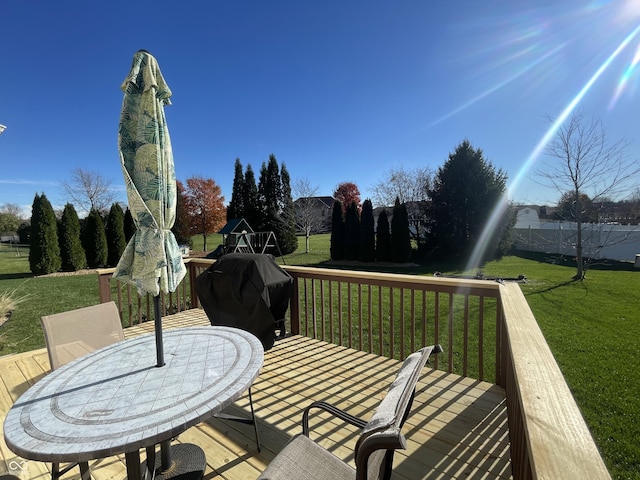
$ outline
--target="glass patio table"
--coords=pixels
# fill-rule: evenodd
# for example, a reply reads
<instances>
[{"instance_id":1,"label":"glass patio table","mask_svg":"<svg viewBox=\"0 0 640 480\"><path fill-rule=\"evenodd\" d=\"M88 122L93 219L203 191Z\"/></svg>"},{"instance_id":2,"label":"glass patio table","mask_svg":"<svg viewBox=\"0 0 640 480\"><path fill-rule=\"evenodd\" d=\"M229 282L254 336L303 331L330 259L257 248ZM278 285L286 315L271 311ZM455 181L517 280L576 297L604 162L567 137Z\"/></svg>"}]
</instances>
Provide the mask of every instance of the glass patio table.
<instances>
[{"instance_id":1,"label":"glass patio table","mask_svg":"<svg viewBox=\"0 0 640 480\"><path fill-rule=\"evenodd\" d=\"M167 442L190 427L208 419L230 404L252 385L263 363L263 348L257 337L240 329L218 326L181 328L164 332L165 366L156 367L155 335L151 334L133 338L104 348L73 361L49 374L24 393L10 409L4 423L4 436L8 447L23 458L53 463L82 462L125 453L128 479L141 479L140 449L147 448L147 465L155 466L155 445ZM184 444L170 447L179 451Z\"/></svg>"}]
</instances>

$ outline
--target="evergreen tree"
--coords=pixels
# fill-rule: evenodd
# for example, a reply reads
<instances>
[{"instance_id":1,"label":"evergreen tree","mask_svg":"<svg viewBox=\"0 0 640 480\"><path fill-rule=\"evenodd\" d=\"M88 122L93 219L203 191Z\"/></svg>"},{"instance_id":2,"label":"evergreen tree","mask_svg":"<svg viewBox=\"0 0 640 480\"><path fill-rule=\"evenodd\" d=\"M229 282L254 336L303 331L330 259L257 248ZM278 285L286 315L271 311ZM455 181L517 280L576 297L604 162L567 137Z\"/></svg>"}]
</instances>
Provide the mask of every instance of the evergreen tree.
<instances>
[{"instance_id":1,"label":"evergreen tree","mask_svg":"<svg viewBox=\"0 0 640 480\"><path fill-rule=\"evenodd\" d=\"M377 235L376 250L376 259L380 262L391 262L391 239L389 223L387 214L385 210L382 210L378 218L377 230L376 235Z\"/></svg>"},{"instance_id":2,"label":"evergreen tree","mask_svg":"<svg viewBox=\"0 0 640 480\"><path fill-rule=\"evenodd\" d=\"M288 243L288 248L293 247L292 243L288 238L290 227L288 221L284 218L285 210L285 205L282 179L276 157L271 153L268 163L262 165L258 190L260 201L262 223L261 230L273 232L284 254L283 242Z\"/></svg>"},{"instance_id":3,"label":"evergreen tree","mask_svg":"<svg viewBox=\"0 0 640 480\"><path fill-rule=\"evenodd\" d=\"M137 229L130 209L128 207L125 212L124 221L124 227L125 239L127 244L135 234Z\"/></svg>"},{"instance_id":4,"label":"evergreen tree","mask_svg":"<svg viewBox=\"0 0 640 480\"><path fill-rule=\"evenodd\" d=\"M97 268L104 267L107 262L107 256L108 252L106 235L103 221L98 211L94 209L91 210L84 223L84 228L82 237L87 259L88 268Z\"/></svg>"},{"instance_id":5,"label":"evergreen tree","mask_svg":"<svg viewBox=\"0 0 640 480\"><path fill-rule=\"evenodd\" d=\"M283 227L280 216L282 212L283 197L280 170L275 156L271 154L267 165L266 174L263 190L264 194L265 220L266 230L274 232L279 242L283 235Z\"/></svg>"},{"instance_id":6,"label":"evergreen tree","mask_svg":"<svg viewBox=\"0 0 640 480\"><path fill-rule=\"evenodd\" d=\"M440 248L442 252L458 256L465 256L473 250L494 209L501 201L506 188L507 175L501 170L497 170L484 157L482 150L474 148L466 139L451 154L443 166L439 168L433 183L433 189L429 191L431 199L431 235L436 247ZM509 216L498 222L506 227L495 229L503 236L509 233ZM489 241L492 247L502 243L494 238ZM495 254L496 248L492 248L490 254Z\"/></svg>"},{"instance_id":7,"label":"evergreen tree","mask_svg":"<svg viewBox=\"0 0 640 480\"><path fill-rule=\"evenodd\" d=\"M358 211L358 207L355 202L351 202L347 209L345 219L345 255L347 260L359 260L360 242L360 221Z\"/></svg>"},{"instance_id":8,"label":"evergreen tree","mask_svg":"<svg viewBox=\"0 0 640 480\"><path fill-rule=\"evenodd\" d=\"M124 229L124 213L119 204L115 203L111 206L108 216L106 227L107 253L107 265L113 267L117 265L124 251L126 244Z\"/></svg>"},{"instance_id":9,"label":"evergreen tree","mask_svg":"<svg viewBox=\"0 0 640 480\"><path fill-rule=\"evenodd\" d=\"M360 221L360 244L359 259L363 262L373 262L375 259L375 243L374 220L372 203L370 199L366 199L363 204Z\"/></svg>"},{"instance_id":10,"label":"evergreen tree","mask_svg":"<svg viewBox=\"0 0 640 480\"><path fill-rule=\"evenodd\" d=\"M244 203L245 195L244 189L245 179L243 173L243 168L239 158L236 157L234 171L235 169L231 199L227 207L227 221L234 219L245 218L245 207Z\"/></svg>"},{"instance_id":11,"label":"evergreen tree","mask_svg":"<svg viewBox=\"0 0 640 480\"><path fill-rule=\"evenodd\" d=\"M411 250L409 226L408 214L405 205L400 203L398 197L395 203L391 225L391 251L392 261L398 263L404 263L409 262L411 255Z\"/></svg>"},{"instance_id":12,"label":"evergreen tree","mask_svg":"<svg viewBox=\"0 0 640 480\"><path fill-rule=\"evenodd\" d=\"M86 268L86 257L84 249L81 242L81 233L80 222L76 211L74 207L71 203L67 203L64 208L60 223L59 237L62 271L77 271Z\"/></svg>"},{"instance_id":13,"label":"evergreen tree","mask_svg":"<svg viewBox=\"0 0 640 480\"><path fill-rule=\"evenodd\" d=\"M56 272L60 269L61 265L60 249L58 239L58 232L57 221L52 206L44 194L40 195L36 194L34 200L32 207L31 231L29 261L31 272L37 275L46 274Z\"/></svg>"},{"instance_id":14,"label":"evergreen tree","mask_svg":"<svg viewBox=\"0 0 640 480\"><path fill-rule=\"evenodd\" d=\"M258 190L256 183L254 172L251 165L247 165L244 178L243 202L244 210L244 218L249 225L256 231L260 225L260 214Z\"/></svg>"},{"instance_id":15,"label":"evergreen tree","mask_svg":"<svg viewBox=\"0 0 640 480\"><path fill-rule=\"evenodd\" d=\"M343 218L343 208L340 201L335 201L333 205L332 214L332 222L330 242L330 253L331 259L337 261L345 259L345 224Z\"/></svg>"},{"instance_id":16,"label":"evergreen tree","mask_svg":"<svg viewBox=\"0 0 640 480\"><path fill-rule=\"evenodd\" d=\"M257 200L256 207L257 221L255 229L261 231L267 231L270 229L267 217L267 197L268 171L266 162L263 162L261 166L257 189Z\"/></svg>"},{"instance_id":17,"label":"evergreen tree","mask_svg":"<svg viewBox=\"0 0 640 480\"><path fill-rule=\"evenodd\" d=\"M176 181L177 192L176 199L176 217L172 231L178 245L187 245L192 248L193 242L191 236L191 226L189 210L187 206L185 195L185 189L181 181Z\"/></svg>"},{"instance_id":18,"label":"evergreen tree","mask_svg":"<svg viewBox=\"0 0 640 480\"><path fill-rule=\"evenodd\" d=\"M283 162L281 169L282 195L282 212L280 217L284 223L282 235L282 239L278 239L282 254L288 254L292 253L297 249L298 243L298 239L296 235L296 227L295 208L291 193L290 176Z\"/></svg>"}]
</instances>

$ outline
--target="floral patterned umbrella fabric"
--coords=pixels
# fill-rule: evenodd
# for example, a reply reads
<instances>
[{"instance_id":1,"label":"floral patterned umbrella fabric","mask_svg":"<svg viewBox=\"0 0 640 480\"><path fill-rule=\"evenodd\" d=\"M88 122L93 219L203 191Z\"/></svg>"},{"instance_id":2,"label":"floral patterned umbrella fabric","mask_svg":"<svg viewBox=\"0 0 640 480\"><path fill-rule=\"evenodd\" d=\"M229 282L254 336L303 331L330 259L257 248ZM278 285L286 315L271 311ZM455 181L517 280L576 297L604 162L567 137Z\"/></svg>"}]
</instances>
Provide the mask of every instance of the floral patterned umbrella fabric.
<instances>
[{"instance_id":1,"label":"floral patterned umbrella fabric","mask_svg":"<svg viewBox=\"0 0 640 480\"><path fill-rule=\"evenodd\" d=\"M135 236L129 242L117 266L114 277L136 285L140 296L148 292L157 297L161 290L166 293L174 291L185 275L186 269L178 246L171 229L175 222L177 196L175 170L170 139L163 106L170 105L171 91L165 81L155 58L148 52L141 50L134 54L131 70L121 87L124 96L119 126L118 140L120 156L130 209L137 229Z\"/></svg>"}]
</instances>

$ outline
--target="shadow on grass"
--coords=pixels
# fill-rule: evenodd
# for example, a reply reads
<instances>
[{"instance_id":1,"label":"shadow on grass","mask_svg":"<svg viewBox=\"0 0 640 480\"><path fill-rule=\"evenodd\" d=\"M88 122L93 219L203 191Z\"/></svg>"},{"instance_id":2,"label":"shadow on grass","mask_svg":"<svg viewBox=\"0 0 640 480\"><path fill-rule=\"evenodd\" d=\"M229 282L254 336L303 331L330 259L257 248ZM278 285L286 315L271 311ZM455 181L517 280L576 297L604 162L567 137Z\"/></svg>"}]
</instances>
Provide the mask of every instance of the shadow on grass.
<instances>
[{"instance_id":1,"label":"shadow on grass","mask_svg":"<svg viewBox=\"0 0 640 480\"><path fill-rule=\"evenodd\" d=\"M532 252L528 251L514 250L511 255L541 263L545 263L566 266L576 268L577 264L574 257L566 255L552 254L540 252ZM588 265L588 270L621 271L640 271L634 267L634 263L629 261L620 261L601 259L594 259L590 265Z\"/></svg>"},{"instance_id":2,"label":"shadow on grass","mask_svg":"<svg viewBox=\"0 0 640 480\"><path fill-rule=\"evenodd\" d=\"M21 273L10 273L0 274L0 281L5 280L18 279L22 279L33 278L35 274L23 272Z\"/></svg>"}]
</instances>

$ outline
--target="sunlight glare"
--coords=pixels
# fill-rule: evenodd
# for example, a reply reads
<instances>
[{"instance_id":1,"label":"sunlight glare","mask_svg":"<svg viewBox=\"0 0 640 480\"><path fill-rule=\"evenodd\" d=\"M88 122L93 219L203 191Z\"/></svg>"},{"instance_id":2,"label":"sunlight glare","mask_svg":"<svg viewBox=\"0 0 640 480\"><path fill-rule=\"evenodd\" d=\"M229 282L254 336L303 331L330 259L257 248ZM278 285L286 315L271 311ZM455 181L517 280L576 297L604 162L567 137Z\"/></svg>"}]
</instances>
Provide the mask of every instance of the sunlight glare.
<instances>
[{"instance_id":1,"label":"sunlight glare","mask_svg":"<svg viewBox=\"0 0 640 480\"><path fill-rule=\"evenodd\" d=\"M572 113L591 88L619 54L630 44L640 32L640 25L628 34L613 52L607 58L569 103L547 131L518 172L508 188L504 199L495 206L467 264L466 270L479 267L480 262L488 247L488 241L491 237L491 232L498 227L497 223L505 210L507 200L518 186L524 177L552 139L568 116ZM637 52L634 62L638 56Z\"/></svg>"}]
</instances>

